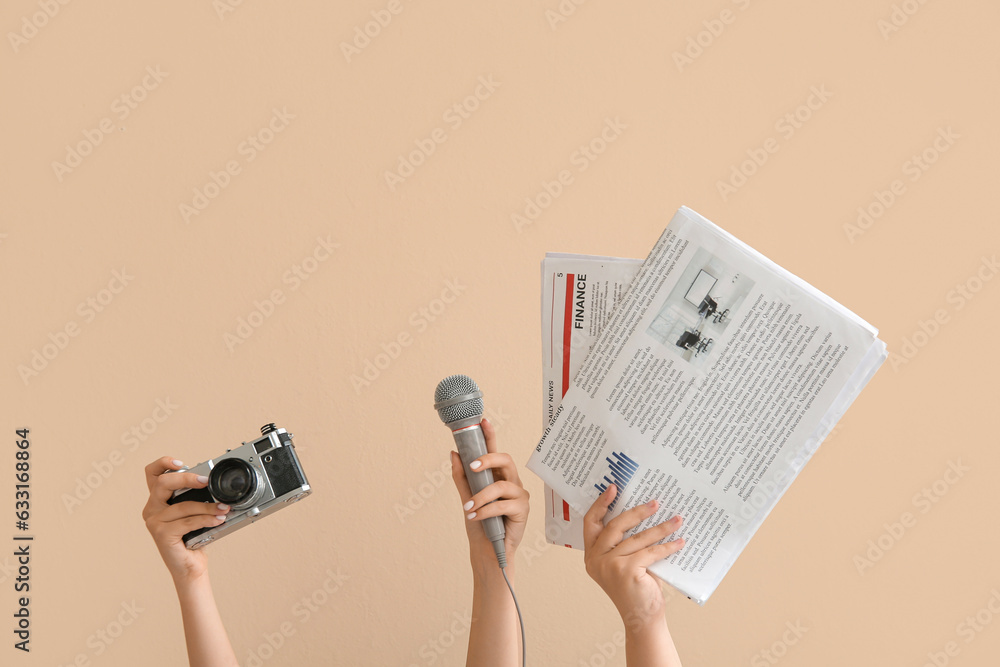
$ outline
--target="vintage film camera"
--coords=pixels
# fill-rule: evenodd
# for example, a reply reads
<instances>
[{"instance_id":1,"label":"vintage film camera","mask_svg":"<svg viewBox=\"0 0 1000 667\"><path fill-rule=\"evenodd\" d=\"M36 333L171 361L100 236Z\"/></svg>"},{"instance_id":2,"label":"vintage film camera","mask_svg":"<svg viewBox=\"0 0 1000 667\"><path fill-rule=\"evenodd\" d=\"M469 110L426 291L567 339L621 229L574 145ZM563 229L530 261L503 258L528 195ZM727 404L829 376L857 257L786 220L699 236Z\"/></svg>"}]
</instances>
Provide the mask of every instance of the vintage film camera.
<instances>
[{"instance_id":1,"label":"vintage film camera","mask_svg":"<svg viewBox=\"0 0 1000 667\"><path fill-rule=\"evenodd\" d=\"M168 505L186 501L217 502L228 504L232 508L223 523L217 526L197 529L184 535L187 548L196 549L248 525L310 494L311 490L292 443L293 435L271 423L261 427L261 437L251 442L245 442L239 447L191 468L183 468L176 472L189 472L209 477L208 485L202 489L182 489L175 491Z\"/></svg>"}]
</instances>

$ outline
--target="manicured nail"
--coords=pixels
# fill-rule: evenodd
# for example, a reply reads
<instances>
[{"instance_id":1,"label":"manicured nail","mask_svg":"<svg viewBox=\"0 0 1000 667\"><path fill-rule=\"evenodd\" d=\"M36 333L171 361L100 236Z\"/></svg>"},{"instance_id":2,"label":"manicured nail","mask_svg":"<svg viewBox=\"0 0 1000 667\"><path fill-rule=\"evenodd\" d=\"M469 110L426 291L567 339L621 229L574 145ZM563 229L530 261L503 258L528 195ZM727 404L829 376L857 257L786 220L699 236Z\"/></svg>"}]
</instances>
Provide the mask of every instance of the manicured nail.
<instances>
[{"instance_id":1,"label":"manicured nail","mask_svg":"<svg viewBox=\"0 0 1000 667\"><path fill-rule=\"evenodd\" d=\"M196 480L200 483L206 483L208 482L208 478L207 476L199 475Z\"/></svg>"},{"instance_id":2,"label":"manicured nail","mask_svg":"<svg viewBox=\"0 0 1000 667\"><path fill-rule=\"evenodd\" d=\"M226 517L226 515L217 515L215 518L220 521L225 521Z\"/></svg>"},{"instance_id":3,"label":"manicured nail","mask_svg":"<svg viewBox=\"0 0 1000 667\"><path fill-rule=\"evenodd\" d=\"M221 511L226 511L230 509L229 505L223 503L219 503L217 508Z\"/></svg>"},{"instance_id":4,"label":"manicured nail","mask_svg":"<svg viewBox=\"0 0 1000 667\"><path fill-rule=\"evenodd\" d=\"M476 512L470 512L472 513L467 514L467 519L471 520L475 518L477 514Z\"/></svg>"},{"instance_id":5,"label":"manicured nail","mask_svg":"<svg viewBox=\"0 0 1000 667\"><path fill-rule=\"evenodd\" d=\"M184 465L182 461L175 459L174 458L171 462L174 467L176 468L180 468Z\"/></svg>"},{"instance_id":6,"label":"manicured nail","mask_svg":"<svg viewBox=\"0 0 1000 667\"><path fill-rule=\"evenodd\" d=\"M482 463L481 461L477 460L470 463L470 467L472 470L476 470L481 467Z\"/></svg>"},{"instance_id":7,"label":"manicured nail","mask_svg":"<svg viewBox=\"0 0 1000 667\"><path fill-rule=\"evenodd\" d=\"M467 512L474 506L474 501L470 500L463 506L463 510Z\"/></svg>"}]
</instances>

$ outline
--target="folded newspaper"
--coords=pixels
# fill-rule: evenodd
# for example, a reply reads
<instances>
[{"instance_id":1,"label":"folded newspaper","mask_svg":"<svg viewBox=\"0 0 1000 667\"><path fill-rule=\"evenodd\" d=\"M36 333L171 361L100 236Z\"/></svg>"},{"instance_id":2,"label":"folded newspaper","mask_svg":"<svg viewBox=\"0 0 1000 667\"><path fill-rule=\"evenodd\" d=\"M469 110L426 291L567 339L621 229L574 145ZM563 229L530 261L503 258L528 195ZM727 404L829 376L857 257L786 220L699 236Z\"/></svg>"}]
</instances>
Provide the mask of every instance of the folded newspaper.
<instances>
[{"instance_id":1,"label":"folded newspaper","mask_svg":"<svg viewBox=\"0 0 1000 667\"><path fill-rule=\"evenodd\" d=\"M542 302L545 422L543 435L527 466L546 483L546 535L550 542L583 549L582 516L611 482L620 489L605 521L652 498L660 501L659 511L628 534L635 533L679 514L686 519L681 529L667 539L685 538L685 548L648 569L701 605L706 602L788 486L888 356L876 329L852 312L688 208L680 208L645 261L549 253L542 264Z\"/></svg>"}]
</instances>

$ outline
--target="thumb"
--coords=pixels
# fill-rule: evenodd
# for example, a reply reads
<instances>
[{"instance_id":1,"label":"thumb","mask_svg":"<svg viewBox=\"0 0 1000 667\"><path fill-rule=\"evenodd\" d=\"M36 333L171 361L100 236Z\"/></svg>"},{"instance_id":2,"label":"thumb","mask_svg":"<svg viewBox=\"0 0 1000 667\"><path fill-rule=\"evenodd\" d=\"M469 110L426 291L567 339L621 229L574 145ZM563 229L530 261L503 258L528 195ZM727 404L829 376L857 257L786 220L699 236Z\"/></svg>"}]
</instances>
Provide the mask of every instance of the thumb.
<instances>
[{"instance_id":1,"label":"thumb","mask_svg":"<svg viewBox=\"0 0 1000 667\"><path fill-rule=\"evenodd\" d=\"M607 488L594 502L585 515L583 524L585 549L590 550L597 538L604 529L603 519L607 513L609 506L618 494L618 490L616 485L610 484Z\"/></svg>"}]
</instances>

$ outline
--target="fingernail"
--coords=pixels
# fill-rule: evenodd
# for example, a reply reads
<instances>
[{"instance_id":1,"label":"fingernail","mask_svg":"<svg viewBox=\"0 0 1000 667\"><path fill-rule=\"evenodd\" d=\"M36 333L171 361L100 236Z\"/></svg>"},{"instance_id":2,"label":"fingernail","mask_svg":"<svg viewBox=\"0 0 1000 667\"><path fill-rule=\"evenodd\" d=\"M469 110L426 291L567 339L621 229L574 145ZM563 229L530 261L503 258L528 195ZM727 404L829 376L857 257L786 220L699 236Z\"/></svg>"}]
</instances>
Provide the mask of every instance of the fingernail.
<instances>
[{"instance_id":1,"label":"fingernail","mask_svg":"<svg viewBox=\"0 0 1000 667\"><path fill-rule=\"evenodd\" d=\"M226 515L217 515L215 518L220 521L224 521L226 519Z\"/></svg>"},{"instance_id":2,"label":"fingernail","mask_svg":"<svg viewBox=\"0 0 1000 667\"><path fill-rule=\"evenodd\" d=\"M655 508L658 502L654 499L647 502L646 505L651 508Z\"/></svg>"},{"instance_id":3,"label":"fingernail","mask_svg":"<svg viewBox=\"0 0 1000 667\"><path fill-rule=\"evenodd\" d=\"M467 514L467 519L471 520L475 518L477 514L476 512L470 512L472 513Z\"/></svg>"},{"instance_id":4,"label":"fingernail","mask_svg":"<svg viewBox=\"0 0 1000 667\"><path fill-rule=\"evenodd\" d=\"M477 461L473 461L470 465L471 470L476 470L481 467L482 463L478 460L475 460Z\"/></svg>"},{"instance_id":5,"label":"fingernail","mask_svg":"<svg viewBox=\"0 0 1000 667\"><path fill-rule=\"evenodd\" d=\"M485 417L484 417L481 419L481 423L491 424L491 422Z\"/></svg>"},{"instance_id":6,"label":"fingernail","mask_svg":"<svg viewBox=\"0 0 1000 667\"><path fill-rule=\"evenodd\" d=\"M474 501L470 500L463 506L463 510L467 512L474 506Z\"/></svg>"},{"instance_id":7,"label":"fingernail","mask_svg":"<svg viewBox=\"0 0 1000 667\"><path fill-rule=\"evenodd\" d=\"M196 480L200 483L206 483L208 482L208 478L207 476L199 475Z\"/></svg>"},{"instance_id":8,"label":"fingernail","mask_svg":"<svg viewBox=\"0 0 1000 667\"><path fill-rule=\"evenodd\" d=\"M176 468L180 468L184 465L182 461L175 459L174 458L171 462L174 467Z\"/></svg>"},{"instance_id":9,"label":"fingernail","mask_svg":"<svg viewBox=\"0 0 1000 667\"><path fill-rule=\"evenodd\" d=\"M675 515L675 519L678 524L683 523L683 519L681 516L677 515L676 517Z\"/></svg>"},{"instance_id":10,"label":"fingernail","mask_svg":"<svg viewBox=\"0 0 1000 667\"><path fill-rule=\"evenodd\" d=\"M223 503L219 503L217 508L221 511L226 511L230 509L229 505Z\"/></svg>"}]
</instances>

